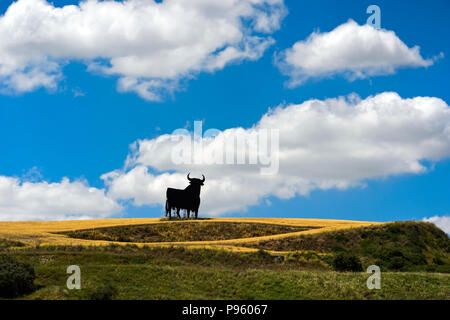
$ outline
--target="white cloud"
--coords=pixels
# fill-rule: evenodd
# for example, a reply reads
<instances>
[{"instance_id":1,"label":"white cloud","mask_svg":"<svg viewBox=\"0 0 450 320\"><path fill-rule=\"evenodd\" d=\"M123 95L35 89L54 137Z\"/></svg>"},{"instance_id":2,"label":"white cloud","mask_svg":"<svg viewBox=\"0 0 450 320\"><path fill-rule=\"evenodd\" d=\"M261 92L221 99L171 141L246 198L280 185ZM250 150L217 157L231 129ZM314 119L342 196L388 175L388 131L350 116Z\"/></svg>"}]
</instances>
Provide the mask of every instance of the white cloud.
<instances>
[{"instance_id":1,"label":"white cloud","mask_svg":"<svg viewBox=\"0 0 450 320\"><path fill-rule=\"evenodd\" d=\"M423 221L431 222L441 229L446 233L450 235L450 216L432 216L434 217L427 218L423 218Z\"/></svg>"},{"instance_id":2,"label":"white cloud","mask_svg":"<svg viewBox=\"0 0 450 320\"><path fill-rule=\"evenodd\" d=\"M74 219L105 218L121 211L121 206L114 200L105 195L105 190L89 187L85 182L79 181L70 182L68 178L63 178L61 182L57 183L21 181L20 179L11 177L0 176L0 220L7 221L40 220L63 220Z\"/></svg>"},{"instance_id":3,"label":"white cloud","mask_svg":"<svg viewBox=\"0 0 450 320\"><path fill-rule=\"evenodd\" d=\"M311 190L336 188L341 189L364 185L365 180L403 174L420 174L427 170L422 161L436 161L450 156L450 108L442 99L431 97L419 97L404 99L394 92L386 92L363 100L354 95L326 100L309 100L302 103L278 107L264 115L252 128L231 128L223 132L215 139L203 139L203 151L198 153L202 159L207 159L221 141L231 135L239 135L248 138L258 129L279 129L279 171L277 175L262 176L258 165L176 165L172 160L172 152L179 143L176 135L162 135L152 140L140 140L133 144L124 169L114 171L102 176L109 188L108 195L116 199L132 199L136 205L163 205L165 201L165 188L170 187L184 188L187 184L185 173L190 172L198 176L205 173L206 183L202 190L201 210L203 214L215 215L244 210L249 206L258 204L267 197L289 198L299 195L307 195Z\"/></svg>"},{"instance_id":4,"label":"white cloud","mask_svg":"<svg viewBox=\"0 0 450 320\"><path fill-rule=\"evenodd\" d=\"M289 85L293 87L301 84L311 78L329 77L335 75L343 75L352 80L372 76L394 73L398 68L407 67L427 67L433 64L433 59L424 59L420 54L418 45L410 48L398 38L394 32L382 29L376 29L368 25L359 25L352 20L345 23L328 32L313 32L306 40L297 42L290 48L284 51L277 57L276 62L282 72L290 77Z\"/></svg>"},{"instance_id":5,"label":"white cloud","mask_svg":"<svg viewBox=\"0 0 450 320\"><path fill-rule=\"evenodd\" d=\"M282 0L223 0L219 1L201 0L165 0L160 3L149 0L105 1L91 0L82 1L79 5L56 7L44 0L18 0L12 4L0 19L0 82L2 92L27 92L42 87L54 90L62 76L62 65L74 60L85 62L88 66L88 70L107 75L116 75L120 77L118 87L120 91L135 92L144 99L159 101L166 94L178 89L180 80L191 78L200 72L213 72L233 62L258 59L274 40L267 35L279 28L280 22L287 12Z\"/></svg>"}]
</instances>

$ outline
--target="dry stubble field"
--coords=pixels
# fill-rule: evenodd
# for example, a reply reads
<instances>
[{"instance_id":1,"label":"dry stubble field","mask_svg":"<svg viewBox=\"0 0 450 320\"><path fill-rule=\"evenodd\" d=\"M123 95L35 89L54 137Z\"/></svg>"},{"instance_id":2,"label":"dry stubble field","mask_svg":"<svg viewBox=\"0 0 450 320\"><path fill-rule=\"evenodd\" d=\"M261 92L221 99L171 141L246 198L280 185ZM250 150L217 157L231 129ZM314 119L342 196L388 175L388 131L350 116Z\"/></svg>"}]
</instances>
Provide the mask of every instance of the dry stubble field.
<instances>
[{"instance_id":1,"label":"dry stubble field","mask_svg":"<svg viewBox=\"0 0 450 320\"><path fill-rule=\"evenodd\" d=\"M6 222L0 222L0 238L17 241L24 243L31 246L60 245L78 245L89 246L93 245L100 246L107 245L114 243L119 245L124 244L135 244L138 246L178 246L198 248L201 247L210 248L219 248L234 251L256 251L257 249L245 247L244 244L262 240L275 239L293 236L303 234L313 234L372 225L379 224L375 222L367 222L340 220L285 218L218 218L203 220L196 220L195 223L249 223L284 226L312 228L308 230L300 231L256 237L223 240L199 241L155 242L141 242L140 243L113 241L80 239L72 238L60 232L95 229L101 228L170 223L192 223L192 220L188 221L168 221L157 218L133 218L131 219L76 220L70 221L44 221Z\"/></svg>"}]
</instances>

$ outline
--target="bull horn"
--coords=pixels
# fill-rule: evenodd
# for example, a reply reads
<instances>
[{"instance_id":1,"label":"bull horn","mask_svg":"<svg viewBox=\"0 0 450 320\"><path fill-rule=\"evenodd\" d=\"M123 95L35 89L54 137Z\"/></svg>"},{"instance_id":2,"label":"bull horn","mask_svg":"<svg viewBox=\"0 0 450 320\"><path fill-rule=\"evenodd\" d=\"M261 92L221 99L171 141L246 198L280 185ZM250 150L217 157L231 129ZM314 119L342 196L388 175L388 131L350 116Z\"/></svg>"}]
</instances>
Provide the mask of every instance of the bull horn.
<instances>
[{"instance_id":1,"label":"bull horn","mask_svg":"<svg viewBox=\"0 0 450 320\"><path fill-rule=\"evenodd\" d=\"M205 182L205 176L202 174L203 179L202 182Z\"/></svg>"},{"instance_id":2,"label":"bull horn","mask_svg":"<svg viewBox=\"0 0 450 320\"><path fill-rule=\"evenodd\" d=\"M193 181L192 180L190 177L190 173L188 173L187 178L189 181Z\"/></svg>"}]
</instances>

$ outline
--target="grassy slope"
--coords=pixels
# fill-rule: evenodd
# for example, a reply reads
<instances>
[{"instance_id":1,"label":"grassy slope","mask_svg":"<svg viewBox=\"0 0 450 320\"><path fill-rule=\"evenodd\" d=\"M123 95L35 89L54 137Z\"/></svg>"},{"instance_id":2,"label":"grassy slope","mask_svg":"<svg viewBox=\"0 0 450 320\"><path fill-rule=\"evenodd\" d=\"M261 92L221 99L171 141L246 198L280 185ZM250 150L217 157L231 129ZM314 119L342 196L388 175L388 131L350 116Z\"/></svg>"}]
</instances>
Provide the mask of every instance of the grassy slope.
<instances>
[{"instance_id":1,"label":"grassy slope","mask_svg":"<svg viewBox=\"0 0 450 320\"><path fill-rule=\"evenodd\" d=\"M376 250L404 248L403 255L413 253L420 247L430 265L437 265L435 258L439 257L445 264L449 257L447 236L431 225L419 223L397 223L390 225L318 234L300 242L307 248L328 253L320 256L310 251L285 255L270 255L266 251L250 252L235 252L213 249L188 249L181 247L158 248L114 245L98 247L74 246L63 246L9 249L5 247L19 247L16 242L5 242L1 251L20 260L30 262L36 269L38 290L23 298L30 299L87 299L107 285L111 285L118 291L113 298L124 299L450 299L450 274L417 272L386 272L382 266L382 290L368 290L365 283L369 275L365 273L335 273L326 262L336 250L348 250L361 255L365 258L364 267L376 258L367 254L367 243L372 243ZM82 290L66 290L66 267L73 264L80 265L82 274ZM289 238L287 242L277 243L279 249L299 249L297 240ZM273 246L272 241L258 245Z\"/></svg>"},{"instance_id":2,"label":"grassy slope","mask_svg":"<svg viewBox=\"0 0 450 320\"><path fill-rule=\"evenodd\" d=\"M269 240L243 244L244 246L279 251L310 250L327 253L343 251L350 252L360 257L364 265L377 264L384 270L417 271L427 271L450 272L450 239L446 234L431 223L419 222L395 222L387 224L328 232Z\"/></svg>"},{"instance_id":3,"label":"grassy slope","mask_svg":"<svg viewBox=\"0 0 450 320\"><path fill-rule=\"evenodd\" d=\"M268 254L264 251L253 253L238 253L222 250L171 248L138 248L134 246L115 246L90 248L80 247L53 247L19 250L12 253L18 260L30 262L34 265L38 278L36 282L40 289L25 298L30 299L88 299L101 288L109 284L118 290L114 298L121 299L450 299L450 275L431 273L382 273L382 290L367 290L366 281L369 275L364 273L340 273L331 271L329 266L314 254L302 254L284 260ZM66 267L73 264L80 265L82 272L82 290L66 290L65 283L67 278Z\"/></svg>"},{"instance_id":4,"label":"grassy slope","mask_svg":"<svg viewBox=\"0 0 450 320\"><path fill-rule=\"evenodd\" d=\"M171 248L139 248L132 246L115 246L90 248L80 247L61 247L18 250L11 254L20 260L32 263L35 267L37 278L36 284L41 288L25 298L30 299L87 299L106 285L111 285L118 291L114 298L121 299L450 299L450 275L433 273L404 273L382 272L382 290L367 290L366 281L369 275L365 273L343 273L335 272L316 255L310 253L301 254L282 260L263 251L252 253L239 253L222 250ZM65 283L67 279L66 267L73 264L80 265L82 272L82 290L66 290Z\"/></svg>"},{"instance_id":5,"label":"grassy slope","mask_svg":"<svg viewBox=\"0 0 450 320\"><path fill-rule=\"evenodd\" d=\"M382 290L369 290L365 287L368 275L361 273L345 273L289 270L282 272L267 270L250 269L241 271L230 269L217 269L194 266L180 266L176 267L147 265L120 265L94 266L83 266L82 290L77 291L64 289L65 276L60 268L40 268L38 272L41 278L46 277L46 286L28 297L30 299L85 299L90 297L93 292L106 283L111 283L118 291L115 299L450 299L448 291L450 284L450 276L440 274L402 273L384 273L382 279Z\"/></svg>"}]
</instances>

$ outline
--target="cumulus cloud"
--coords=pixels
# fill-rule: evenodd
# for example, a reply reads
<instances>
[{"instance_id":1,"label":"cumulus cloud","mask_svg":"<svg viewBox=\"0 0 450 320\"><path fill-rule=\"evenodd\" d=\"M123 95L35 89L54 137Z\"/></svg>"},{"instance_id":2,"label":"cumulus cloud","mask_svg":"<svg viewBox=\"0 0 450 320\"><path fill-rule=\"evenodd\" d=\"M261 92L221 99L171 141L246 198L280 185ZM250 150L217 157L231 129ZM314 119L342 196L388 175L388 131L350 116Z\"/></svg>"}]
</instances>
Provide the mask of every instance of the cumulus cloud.
<instances>
[{"instance_id":1,"label":"cumulus cloud","mask_svg":"<svg viewBox=\"0 0 450 320\"><path fill-rule=\"evenodd\" d=\"M163 96L178 89L180 80L191 78L200 72L213 72L233 62L258 59L273 41L269 34L278 29L286 11L283 0L223 0L219 1L199 0L165 0L161 2L150 0L103 1L87 0L75 5L56 7L45 0L18 0L11 5L0 19L0 89L4 92L29 92L41 87L54 90L62 76L62 67L73 60L82 61L88 66L88 70L106 75L119 75L118 90L124 92L134 92L145 99L155 101L161 100Z\"/></svg>"},{"instance_id":2,"label":"cumulus cloud","mask_svg":"<svg viewBox=\"0 0 450 320\"><path fill-rule=\"evenodd\" d=\"M219 133L215 138L204 138L193 143L194 147L201 143L203 148L196 148L193 165L174 161L174 150L187 141L182 134L176 133L162 135L156 138L140 140L133 144L124 168L106 174L102 176L108 188L108 195L115 199L130 199L137 205L163 205L165 201L165 191L166 187L184 188L187 184L186 173L191 172L198 176L205 173L206 183L202 190L202 214L214 215L245 210L249 206L258 204L270 196L286 199L299 195L306 195L313 190L342 189L364 185L367 179L381 178L402 174L420 174L428 170L423 161L436 161L450 156L450 108L442 99L431 97L418 97L405 99L393 92L386 92L362 99L355 95L324 100L309 100L299 104L284 105L268 111L252 128L231 128ZM221 145L229 136L242 137L246 144L232 146L248 156L250 151L248 143L257 131L277 129L279 133L279 172L274 175L262 175L260 169L269 163L230 165L207 162L216 151L226 149L227 144Z\"/></svg>"},{"instance_id":3,"label":"cumulus cloud","mask_svg":"<svg viewBox=\"0 0 450 320\"><path fill-rule=\"evenodd\" d=\"M450 216L446 215L447 216L435 216L428 218L423 218L423 221L430 222L434 224L441 229L446 233L449 235L450 235Z\"/></svg>"},{"instance_id":4,"label":"cumulus cloud","mask_svg":"<svg viewBox=\"0 0 450 320\"><path fill-rule=\"evenodd\" d=\"M394 73L398 68L411 67L427 67L433 64L433 59L424 59L420 54L418 45L410 48L398 38L394 32L383 29L376 29L368 25L358 25L354 20L350 20L329 32L313 32L306 40L297 42L291 47L280 53L276 59L276 63L282 72L290 77L289 86L294 87L299 85L312 78L318 78L342 75L352 80L354 79Z\"/></svg>"},{"instance_id":5,"label":"cumulus cloud","mask_svg":"<svg viewBox=\"0 0 450 320\"><path fill-rule=\"evenodd\" d=\"M55 183L50 183L43 181L23 181L17 178L4 176L0 176L0 220L7 221L40 220L60 220L77 219L104 218L120 212L122 208L116 201L110 198L105 195L105 190L90 187L83 181L71 181L64 177L61 182Z\"/></svg>"}]
</instances>

